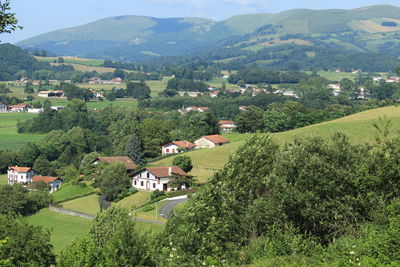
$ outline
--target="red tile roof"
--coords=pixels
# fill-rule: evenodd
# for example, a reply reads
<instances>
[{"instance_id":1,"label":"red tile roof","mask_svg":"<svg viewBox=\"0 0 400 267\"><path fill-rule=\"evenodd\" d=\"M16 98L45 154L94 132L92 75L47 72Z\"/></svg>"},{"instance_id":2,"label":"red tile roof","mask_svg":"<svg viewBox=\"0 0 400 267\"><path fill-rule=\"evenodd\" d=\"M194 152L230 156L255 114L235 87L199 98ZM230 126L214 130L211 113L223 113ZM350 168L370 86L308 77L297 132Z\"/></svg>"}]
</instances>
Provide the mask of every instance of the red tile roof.
<instances>
[{"instance_id":1,"label":"red tile roof","mask_svg":"<svg viewBox=\"0 0 400 267\"><path fill-rule=\"evenodd\" d=\"M12 105L8 107L12 108L24 108L29 106L25 103L21 103L17 105Z\"/></svg>"},{"instance_id":2,"label":"red tile roof","mask_svg":"<svg viewBox=\"0 0 400 267\"><path fill-rule=\"evenodd\" d=\"M18 172L20 172L25 173L30 171L31 170L33 169L30 167L23 167L13 166L8 169L12 169Z\"/></svg>"},{"instance_id":3,"label":"red tile roof","mask_svg":"<svg viewBox=\"0 0 400 267\"><path fill-rule=\"evenodd\" d=\"M166 177L170 177L174 175L175 174L183 175L187 175L187 173L183 171L183 170L176 166L171 166L173 167L149 167L144 169L148 170L151 173L158 178Z\"/></svg>"},{"instance_id":4,"label":"red tile roof","mask_svg":"<svg viewBox=\"0 0 400 267\"><path fill-rule=\"evenodd\" d=\"M54 177L42 176L34 176L33 178L33 182L38 182L42 181L46 183L50 183L55 181L55 180L59 179L58 177Z\"/></svg>"},{"instance_id":5,"label":"red tile roof","mask_svg":"<svg viewBox=\"0 0 400 267\"><path fill-rule=\"evenodd\" d=\"M174 141L170 143L164 145L164 147L169 145L174 144L182 148L187 149L191 149L196 147L196 145L186 140L182 140L180 141Z\"/></svg>"},{"instance_id":6,"label":"red tile roof","mask_svg":"<svg viewBox=\"0 0 400 267\"><path fill-rule=\"evenodd\" d=\"M219 124L223 125L224 124L234 124L234 121L225 120L221 120L220 122L219 120Z\"/></svg>"},{"instance_id":7,"label":"red tile roof","mask_svg":"<svg viewBox=\"0 0 400 267\"><path fill-rule=\"evenodd\" d=\"M197 109L205 111L210 109L207 107L198 107Z\"/></svg>"},{"instance_id":8,"label":"red tile roof","mask_svg":"<svg viewBox=\"0 0 400 267\"><path fill-rule=\"evenodd\" d=\"M221 136L217 134L213 135L203 136L202 138L208 139L210 141L216 144L220 144L229 143L230 141Z\"/></svg>"},{"instance_id":9,"label":"red tile roof","mask_svg":"<svg viewBox=\"0 0 400 267\"><path fill-rule=\"evenodd\" d=\"M127 170L133 170L137 168L137 166L129 157L125 156L118 156L114 157L100 157L96 158L97 161L97 158L100 162L109 163L123 162Z\"/></svg>"}]
</instances>

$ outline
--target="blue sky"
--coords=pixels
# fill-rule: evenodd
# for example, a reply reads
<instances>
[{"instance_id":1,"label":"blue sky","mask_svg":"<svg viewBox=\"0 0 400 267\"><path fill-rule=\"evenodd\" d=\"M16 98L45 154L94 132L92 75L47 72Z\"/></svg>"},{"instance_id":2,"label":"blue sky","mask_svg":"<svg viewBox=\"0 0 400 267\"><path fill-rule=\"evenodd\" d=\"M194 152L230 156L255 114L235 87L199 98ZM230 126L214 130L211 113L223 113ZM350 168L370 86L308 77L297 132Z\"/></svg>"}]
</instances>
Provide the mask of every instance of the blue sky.
<instances>
[{"instance_id":1,"label":"blue sky","mask_svg":"<svg viewBox=\"0 0 400 267\"><path fill-rule=\"evenodd\" d=\"M252 13L274 13L295 8L328 9L332 8L349 9L370 5L385 4L400 6L400 0L110 0L17 0L11 0L11 4L12 8L24 29L13 33L0 35L0 41L13 43L43 33L64 28L76 26L94 21L102 18L121 15L140 15L156 17L204 17L216 20L221 20L230 17L234 15Z\"/></svg>"}]
</instances>

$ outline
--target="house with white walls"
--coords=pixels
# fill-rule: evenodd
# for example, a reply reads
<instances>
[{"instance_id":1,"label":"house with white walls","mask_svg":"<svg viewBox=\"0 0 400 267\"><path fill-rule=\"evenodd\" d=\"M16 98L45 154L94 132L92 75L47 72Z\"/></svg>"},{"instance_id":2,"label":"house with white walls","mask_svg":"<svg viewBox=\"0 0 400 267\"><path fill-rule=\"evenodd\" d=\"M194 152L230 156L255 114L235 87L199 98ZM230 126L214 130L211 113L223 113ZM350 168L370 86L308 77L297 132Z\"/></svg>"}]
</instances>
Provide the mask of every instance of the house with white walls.
<instances>
[{"instance_id":1,"label":"house with white walls","mask_svg":"<svg viewBox=\"0 0 400 267\"><path fill-rule=\"evenodd\" d=\"M35 175L35 173L31 167L23 167L13 166L9 168L7 172L8 178L8 184L25 183L31 183L34 175Z\"/></svg>"},{"instance_id":2,"label":"house with white walls","mask_svg":"<svg viewBox=\"0 0 400 267\"><path fill-rule=\"evenodd\" d=\"M132 182L132 186L138 189L149 191L153 191L157 190L162 191L168 191L186 189L185 187L179 188L171 188L168 183L174 176L179 175L188 175L183 170L176 166L172 166L170 167L149 167L145 168L138 172L133 175Z\"/></svg>"},{"instance_id":3,"label":"house with white walls","mask_svg":"<svg viewBox=\"0 0 400 267\"><path fill-rule=\"evenodd\" d=\"M231 142L220 135L216 134L214 135L203 136L195 141L196 148L211 148L219 146L230 143Z\"/></svg>"},{"instance_id":4,"label":"house with white walls","mask_svg":"<svg viewBox=\"0 0 400 267\"><path fill-rule=\"evenodd\" d=\"M179 153L195 149L196 145L186 140L182 140L180 141L174 141L170 143L166 144L162 146L162 155L173 154Z\"/></svg>"},{"instance_id":5,"label":"house with white walls","mask_svg":"<svg viewBox=\"0 0 400 267\"><path fill-rule=\"evenodd\" d=\"M47 184L51 193L56 191L60 188L63 181L63 180L57 177L39 176L34 176L32 180L33 183L36 183L43 182Z\"/></svg>"}]
</instances>

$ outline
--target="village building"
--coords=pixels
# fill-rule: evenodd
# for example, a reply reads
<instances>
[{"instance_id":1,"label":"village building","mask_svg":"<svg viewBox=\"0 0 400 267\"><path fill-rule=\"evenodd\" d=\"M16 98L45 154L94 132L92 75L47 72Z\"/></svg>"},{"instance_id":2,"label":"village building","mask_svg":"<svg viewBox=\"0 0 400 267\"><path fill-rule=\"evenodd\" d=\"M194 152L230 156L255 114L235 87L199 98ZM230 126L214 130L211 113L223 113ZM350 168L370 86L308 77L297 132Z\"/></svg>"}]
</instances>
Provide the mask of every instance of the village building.
<instances>
[{"instance_id":1,"label":"village building","mask_svg":"<svg viewBox=\"0 0 400 267\"><path fill-rule=\"evenodd\" d=\"M138 189L150 191L156 191L154 190L165 191L179 190L188 189L183 186L182 188L171 188L167 183L176 175L188 175L183 170L176 166L170 167L149 167L145 168L138 172L133 175L132 182L132 186Z\"/></svg>"},{"instance_id":2,"label":"village building","mask_svg":"<svg viewBox=\"0 0 400 267\"><path fill-rule=\"evenodd\" d=\"M398 77L390 77L384 81L387 83L396 83L400 82L400 78Z\"/></svg>"},{"instance_id":3,"label":"village building","mask_svg":"<svg viewBox=\"0 0 400 267\"><path fill-rule=\"evenodd\" d=\"M332 94L335 96L338 96L341 92L341 84L330 84L327 86L329 87L327 88L332 90Z\"/></svg>"},{"instance_id":4,"label":"village building","mask_svg":"<svg viewBox=\"0 0 400 267\"><path fill-rule=\"evenodd\" d=\"M283 90L278 90L273 93L275 94L281 94L285 96L296 98L300 98L299 97L296 93L295 91L290 91L292 90L287 91Z\"/></svg>"},{"instance_id":5,"label":"village building","mask_svg":"<svg viewBox=\"0 0 400 267\"><path fill-rule=\"evenodd\" d=\"M247 106L239 106L239 111L245 111L247 108Z\"/></svg>"},{"instance_id":6,"label":"village building","mask_svg":"<svg viewBox=\"0 0 400 267\"><path fill-rule=\"evenodd\" d=\"M51 106L50 108L54 110L59 111L65 108L65 106Z\"/></svg>"},{"instance_id":7,"label":"village building","mask_svg":"<svg viewBox=\"0 0 400 267\"><path fill-rule=\"evenodd\" d=\"M220 135L216 134L214 135L203 136L195 141L196 148L211 148L224 145L229 143L231 142Z\"/></svg>"},{"instance_id":8,"label":"village building","mask_svg":"<svg viewBox=\"0 0 400 267\"><path fill-rule=\"evenodd\" d=\"M236 128L236 126L234 122L233 121L225 120L221 120L220 122L219 120L220 128L223 132L231 132L235 130Z\"/></svg>"},{"instance_id":9,"label":"village building","mask_svg":"<svg viewBox=\"0 0 400 267\"><path fill-rule=\"evenodd\" d=\"M102 84L102 79L98 77L93 77L91 78L90 78L88 83L91 84Z\"/></svg>"},{"instance_id":10,"label":"village building","mask_svg":"<svg viewBox=\"0 0 400 267\"><path fill-rule=\"evenodd\" d=\"M359 88L359 90L356 96L356 99L361 100L367 99L366 93L364 88Z\"/></svg>"},{"instance_id":11,"label":"village building","mask_svg":"<svg viewBox=\"0 0 400 267\"><path fill-rule=\"evenodd\" d=\"M31 183L34 175L35 175L35 173L31 167L22 167L14 166L9 168L7 172L8 178L8 184L25 183Z\"/></svg>"},{"instance_id":12,"label":"village building","mask_svg":"<svg viewBox=\"0 0 400 267\"><path fill-rule=\"evenodd\" d=\"M191 106L189 107L181 107L183 108L178 110L181 114L185 114L192 111L199 112L204 112L210 109L207 107L201 107Z\"/></svg>"},{"instance_id":13,"label":"village building","mask_svg":"<svg viewBox=\"0 0 400 267\"><path fill-rule=\"evenodd\" d=\"M9 110L12 112L27 112L27 111L29 107L30 106L25 103L19 103L21 104L13 105L9 106Z\"/></svg>"},{"instance_id":14,"label":"village building","mask_svg":"<svg viewBox=\"0 0 400 267\"><path fill-rule=\"evenodd\" d=\"M28 108L27 111L29 113L37 114L43 112L43 108Z\"/></svg>"},{"instance_id":15,"label":"village building","mask_svg":"<svg viewBox=\"0 0 400 267\"><path fill-rule=\"evenodd\" d=\"M53 98L59 97L57 98L64 97L64 91L62 90L57 90L55 91L42 91L38 92L38 97L45 98L51 98L55 97Z\"/></svg>"},{"instance_id":16,"label":"village building","mask_svg":"<svg viewBox=\"0 0 400 267\"><path fill-rule=\"evenodd\" d=\"M218 97L218 96L220 92L221 91L214 91L210 93L209 92L210 97Z\"/></svg>"},{"instance_id":17,"label":"village building","mask_svg":"<svg viewBox=\"0 0 400 267\"><path fill-rule=\"evenodd\" d=\"M63 181L63 180L57 177L38 176L34 176L32 180L33 183L37 183L42 182L46 183L49 187L50 193L57 191L60 188Z\"/></svg>"},{"instance_id":18,"label":"village building","mask_svg":"<svg viewBox=\"0 0 400 267\"><path fill-rule=\"evenodd\" d=\"M104 98L104 97L100 92L96 91L91 91L91 93L92 93L94 98Z\"/></svg>"},{"instance_id":19,"label":"village building","mask_svg":"<svg viewBox=\"0 0 400 267\"><path fill-rule=\"evenodd\" d=\"M191 150L195 149L196 145L186 140L182 140L180 141L174 141L170 143L166 144L162 146L162 155L173 154Z\"/></svg>"},{"instance_id":20,"label":"village building","mask_svg":"<svg viewBox=\"0 0 400 267\"><path fill-rule=\"evenodd\" d=\"M8 111L8 106L5 104L0 102L0 113L3 113Z\"/></svg>"},{"instance_id":21,"label":"village building","mask_svg":"<svg viewBox=\"0 0 400 267\"><path fill-rule=\"evenodd\" d=\"M106 164L110 164L120 162L124 163L124 165L126 169L128 174L132 174L135 170L137 167L137 166L129 157L125 156L117 156L113 157L97 157L93 162L92 160L92 164L96 165L101 163Z\"/></svg>"},{"instance_id":22,"label":"village building","mask_svg":"<svg viewBox=\"0 0 400 267\"><path fill-rule=\"evenodd\" d=\"M182 91L178 91L179 96L187 96L195 98L196 97L204 95L204 93L202 92L194 92Z\"/></svg>"}]
</instances>

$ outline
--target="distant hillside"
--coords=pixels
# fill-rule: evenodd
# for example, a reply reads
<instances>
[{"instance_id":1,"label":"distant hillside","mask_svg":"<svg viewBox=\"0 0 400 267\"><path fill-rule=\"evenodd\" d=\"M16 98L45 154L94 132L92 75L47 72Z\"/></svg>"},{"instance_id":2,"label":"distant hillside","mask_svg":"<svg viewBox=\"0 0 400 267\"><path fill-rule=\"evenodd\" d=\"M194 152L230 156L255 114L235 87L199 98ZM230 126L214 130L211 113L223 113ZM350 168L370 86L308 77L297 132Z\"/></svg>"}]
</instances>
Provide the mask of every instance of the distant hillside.
<instances>
[{"instance_id":1,"label":"distant hillside","mask_svg":"<svg viewBox=\"0 0 400 267\"><path fill-rule=\"evenodd\" d=\"M21 47L33 49L43 49L62 55L76 55L84 57L129 61L146 61L166 56L198 55L200 53L210 55L209 59L227 62L234 61L239 57L247 57L264 50L273 50L281 47L292 46L288 49L283 49L281 54L290 55L294 46L308 49L304 60L308 61L324 52L333 53L363 53L370 52L388 55L393 59L400 56L400 7L385 5L379 5L349 10L319 10L297 9L274 14L254 14L235 16L226 20L217 22L211 20L199 18L179 18L161 19L148 17L130 16L123 16L108 18L84 25L52 32L35 37L18 43ZM263 65L279 68L274 57L271 58L260 56L239 64L257 63Z\"/></svg>"},{"instance_id":2,"label":"distant hillside","mask_svg":"<svg viewBox=\"0 0 400 267\"><path fill-rule=\"evenodd\" d=\"M40 62L19 47L8 44L0 44L0 81L14 80L16 74L20 73L20 76L26 76L37 70L50 68L49 64L44 62Z\"/></svg>"}]
</instances>

